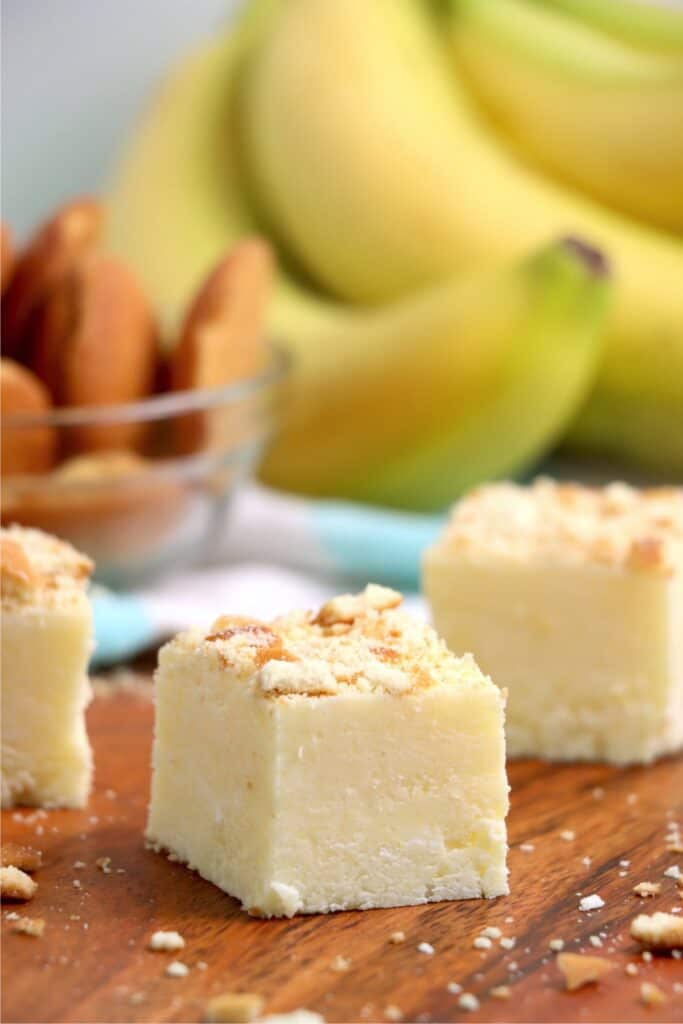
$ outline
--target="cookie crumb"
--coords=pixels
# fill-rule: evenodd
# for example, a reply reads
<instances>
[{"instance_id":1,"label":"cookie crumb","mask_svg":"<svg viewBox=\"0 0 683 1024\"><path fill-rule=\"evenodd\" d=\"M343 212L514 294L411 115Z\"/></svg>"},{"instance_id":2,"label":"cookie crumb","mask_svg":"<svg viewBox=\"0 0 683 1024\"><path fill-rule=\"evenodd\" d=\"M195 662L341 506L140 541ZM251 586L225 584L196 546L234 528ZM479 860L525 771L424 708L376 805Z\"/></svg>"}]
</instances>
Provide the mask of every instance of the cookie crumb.
<instances>
[{"instance_id":1,"label":"cookie crumb","mask_svg":"<svg viewBox=\"0 0 683 1024\"><path fill-rule=\"evenodd\" d=\"M14 867L25 872L31 873L39 869L42 865L42 852L30 847L11 842L7 842L2 844L0 848L0 867Z\"/></svg>"},{"instance_id":2,"label":"cookie crumb","mask_svg":"<svg viewBox=\"0 0 683 1024\"><path fill-rule=\"evenodd\" d=\"M613 968L613 964L605 958L564 952L557 956L556 961L559 969L564 976L566 991L572 991L577 990L587 984L596 982Z\"/></svg>"},{"instance_id":3,"label":"cookie crumb","mask_svg":"<svg viewBox=\"0 0 683 1024\"><path fill-rule=\"evenodd\" d=\"M386 1020L397 1022L403 1020L403 1013L401 1009L393 1003L384 1007L383 1014Z\"/></svg>"},{"instance_id":4,"label":"cookie crumb","mask_svg":"<svg viewBox=\"0 0 683 1024\"><path fill-rule=\"evenodd\" d=\"M549 949L554 952L561 952L564 948L565 944L563 938L554 938L549 941Z\"/></svg>"},{"instance_id":5,"label":"cookie crumb","mask_svg":"<svg viewBox=\"0 0 683 1024\"><path fill-rule=\"evenodd\" d=\"M350 969L352 960L339 954L335 956L330 965L330 969L338 973L345 973Z\"/></svg>"},{"instance_id":6,"label":"cookie crumb","mask_svg":"<svg viewBox=\"0 0 683 1024\"><path fill-rule=\"evenodd\" d=\"M173 961L166 967L165 972L168 977L179 978L187 976L189 973L189 969L187 965L180 961Z\"/></svg>"},{"instance_id":7,"label":"cookie crumb","mask_svg":"<svg viewBox=\"0 0 683 1024\"><path fill-rule=\"evenodd\" d=\"M479 1009L480 1003L477 997L473 994L466 992L459 997L458 1006L462 1009L468 1011L475 1011Z\"/></svg>"},{"instance_id":8,"label":"cookie crumb","mask_svg":"<svg viewBox=\"0 0 683 1024\"><path fill-rule=\"evenodd\" d=\"M148 942L148 949L155 951L176 951L185 947L185 941L181 935L176 931L164 931L160 930L153 933Z\"/></svg>"},{"instance_id":9,"label":"cookie crumb","mask_svg":"<svg viewBox=\"0 0 683 1024\"><path fill-rule=\"evenodd\" d=\"M661 884L644 881L639 883L633 887L633 893L643 898L652 897L661 894Z\"/></svg>"},{"instance_id":10,"label":"cookie crumb","mask_svg":"<svg viewBox=\"0 0 683 1024\"><path fill-rule=\"evenodd\" d=\"M662 950L669 950L683 947L683 921L680 917L662 912L658 912L652 915L639 914L631 923L630 933L633 938L649 947Z\"/></svg>"},{"instance_id":11,"label":"cookie crumb","mask_svg":"<svg viewBox=\"0 0 683 1024\"><path fill-rule=\"evenodd\" d=\"M21 901L27 901L33 898L38 886L36 882L22 870L14 866L0 867L0 898Z\"/></svg>"},{"instance_id":12,"label":"cookie crumb","mask_svg":"<svg viewBox=\"0 0 683 1024\"><path fill-rule=\"evenodd\" d=\"M404 931L395 931L390 934L389 939L390 944L399 944L405 942L406 937Z\"/></svg>"},{"instance_id":13,"label":"cookie crumb","mask_svg":"<svg viewBox=\"0 0 683 1024\"><path fill-rule=\"evenodd\" d=\"M644 1005L651 1006L661 1005L667 1002L667 998L663 991L651 982L642 982L640 988L640 997L641 1001Z\"/></svg>"},{"instance_id":14,"label":"cookie crumb","mask_svg":"<svg viewBox=\"0 0 683 1024\"><path fill-rule=\"evenodd\" d=\"M579 904L579 910L586 912L599 909L605 906L604 900L597 894L591 894L580 899Z\"/></svg>"},{"instance_id":15,"label":"cookie crumb","mask_svg":"<svg viewBox=\"0 0 683 1024\"><path fill-rule=\"evenodd\" d=\"M209 1024L248 1024L258 1018L264 1006L264 1001L261 996L251 993L225 993L211 999L207 1005L204 1020Z\"/></svg>"},{"instance_id":16,"label":"cookie crumb","mask_svg":"<svg viewBox=\"0 0 683 1024\"><path fill-rule=\"evenodd\" d=\"M500 999L509 999L511 995L511 990L509 986L505 985L500 985L492 988L489 993L493 998Z\"/></svg>"},{"instance_id":17,"label":"cookie crumb","mask_svg":"<svg viewBox=\"0 0 683 1024\"><path fill-rule=\"evenodd\" d=\"M423 941L418 944L418 951L426 955L433 955L435 952L435 948L429 942Z\"/></svg>"},{"instance_id":18,"label":"cookie crumb","mask_svg":"<svg viewBox=\"0 0 683 1024\"><path fill-rule=\"evenodd\" d=\"M19 917L12 923L12 931L38 938L42 937L45 929L45 920L41 918Z\"/></svg>"}]
</instances>

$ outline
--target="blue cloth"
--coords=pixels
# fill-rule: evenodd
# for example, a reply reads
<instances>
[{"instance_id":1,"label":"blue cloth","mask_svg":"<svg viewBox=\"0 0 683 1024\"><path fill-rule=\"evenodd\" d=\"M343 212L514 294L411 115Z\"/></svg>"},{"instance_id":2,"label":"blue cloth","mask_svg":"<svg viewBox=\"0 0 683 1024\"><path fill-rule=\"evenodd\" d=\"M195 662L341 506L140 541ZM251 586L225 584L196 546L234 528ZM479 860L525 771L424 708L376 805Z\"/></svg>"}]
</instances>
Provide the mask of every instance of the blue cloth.
<instances>
[{"instance_id":1,"label":"blue cloth","mask_svg":"<svg viewBox=\"0 0 683 1024\"><path fill-rule=\"evenodd\" d=\"M214 614L222 610L235 563L249 561L258 562L267 575L259 577L266 602L269 589L267 567L292 569L310 574L311 580L322 577L329 581L332 594L351 584L361 587L370 581L394 586L404 591L419 591L420 563L423 551L435 539L443 525L445 516L406 513L339 501L315 501L278 493L251 484L237 496L224 539L217 537L215 563L226 567L220 570L226 583L221 591L214 567L208 584L206 569L164 579L136 593L114 593L96 585L92 592L95 619L96 647L92 664L96 667L123 661L150 646L166 634L186 626L196 603L207 596L207 586L216 588ZM290 607L309 600L299 574ZM280 574L279 592L284 602L288 592ZM320 594L311 587L311 607ZM236 593L233 608L240 611L240 597ZM278 605L274 613L288 610ZM207 623L214 616L206 612Z\"/></svg>"}]
</instances>

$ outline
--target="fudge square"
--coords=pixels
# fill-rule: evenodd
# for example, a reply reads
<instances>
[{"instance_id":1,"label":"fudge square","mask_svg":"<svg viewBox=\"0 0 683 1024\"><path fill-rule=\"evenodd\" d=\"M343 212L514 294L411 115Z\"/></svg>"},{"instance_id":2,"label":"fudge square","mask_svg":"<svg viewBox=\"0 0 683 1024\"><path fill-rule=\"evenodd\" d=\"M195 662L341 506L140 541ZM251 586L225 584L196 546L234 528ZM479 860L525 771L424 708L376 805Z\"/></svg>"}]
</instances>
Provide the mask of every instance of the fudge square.
<instances>
[{"instance_id":1,"label":"fudge square","mask_svg":"<svg viewBox=\"0 0 683 1024\"><path fill-rule=\"evenodd\" d=\"M208 633L184 632L161 649L156 681L156 721L148 840L173 854L240 901L250 914L267 917L503 895L507 890L505 817L508 803L504 748L504 700L498 688L480 672L472 658L454 658L428 625L414 621L399 609L401 594L370 584L362 594L336 597L315 613L298 612L269 623L230 617L219 618Z\"/></svg>"},{"instance_id":2,"label":"fudge square","mask_svg":"<svg viewBox=\"0 0 683 1024\"><path fill-rule=\"evenodd\" d=\"M424 557L423 584L437 628L454 651L470 651L498 685L508 688L507 745L509 756L603 760L616 763L647 762L683 744L683 490L674 487L639 491L618 482L599 490L540 479L527 488L506 483L481 487L456 506L446 530Z\"/></svg>"},{"instance_id":3,"label":"fudge square","mask_svg":"<svg viewBox=\"0 0 683 1024\"><path fill-rule=\"evenodd\" d=\"M92 762L83 713L91 695L86 669L93 644L92 613L85 590L93 564L69 545L43 532L15 527L0 530L2 601L2 807L18 805L79 807L85 805L91 784Z\"/></svg>"}]
</instances>

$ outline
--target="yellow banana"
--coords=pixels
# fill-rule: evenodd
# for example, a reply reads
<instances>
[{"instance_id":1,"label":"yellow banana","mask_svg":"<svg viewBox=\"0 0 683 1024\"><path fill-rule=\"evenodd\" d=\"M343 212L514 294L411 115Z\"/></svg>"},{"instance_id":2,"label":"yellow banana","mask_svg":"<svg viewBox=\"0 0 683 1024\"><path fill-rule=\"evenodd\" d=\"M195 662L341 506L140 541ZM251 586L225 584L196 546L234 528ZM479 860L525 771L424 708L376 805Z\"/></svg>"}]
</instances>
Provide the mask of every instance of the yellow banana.
<instances>
[{"instance_id":1,"label":"yellow banana","mask_svg":"<svg viewBox=\"0 0 683 1024\"><path fill-rule=\"evenodd\" d=\"M527 0L456 0L451 21L451 36L457 61L475 95L505 138L527 159L617 209L670 230L683 230L683 59L642 53L561 13Z\"/></svg>"},{"instance_id":2,"label":"yellow banana","mask_svg":"<svg viewBox=\"0 0 683 1024\"><path fill-rule=\"evenodd\" d=\"M683 468L683 336L680 250L675 244L579 201L521 168L498 146L470 108L459 86L442 73L447 61L440 44L404 0L367 0L359 7L356 1L264 0L255 6L248 33L242 29L205 44L176 71L144 116L112 189L110 241L135 264L171 322L207 268L240 236L261 226L244 197L254 186L236 159L240 146L234 124L238 88L253 87L254 61L245 82L241 66L246 56L259 50L285 14L308 9L314 16L302 52L309 79L322 76L308 96L304 88L301 108L284 109L287 118L315 127L303 149L317 169L310 181L315 202L331 200L319 213L340 250L346 237L333 202L340 174L355 178L355 203L345 209L359 234L341 262L361 290L366 276L373 293L395 290L396 269L403 283L452 276L454 268L518 259L551 235L596 222L621 243L614 254L620 276L620 294L602 376L572 435L577 444L636 456L669 470ZM306 463L298 447L308 380L315 391L326 369L342 393L353 396L353 379L345 375L345 340L350 330L355 340L354 374L362 379L362 351L378 336L373 320L332 303L282 273L271 317L273 336L283 339L297 352L303 372L294 379L297 413L268 465L269 477L287 485L327 492L332 486L323 455ZM348 132L339 103L317 106L315 91L328 87L315 51L328 38L331 73L357 79L347 98L352 133L334 153L332 179L326 180L330 153L318 138ZM362 472L363 448L375 425L350 421L337 397L339 445L346 443L347 491L354 490L353 458L358 458L357 478ZM321 34L318 18L344 8L364 14L363 21L344 19L348 37L332 28ZM383 21L402 14L407 27L398 60ZM477 477L477 459L462 447L462 479ZM335 68L333 57L341 48L351 60L349 68ZM420 495L410 496L407 484L400 500L418 504ZM377 346L384 359L391 358L389 340ZM423 112L427 128L442 128L445 138L421 128ZM378 33L384 60L373 60ZM312 126L308 102L315 104L319 116ZM322 453L328 437L320 434L315 450ZM291 173L291 152L280 172ZM357 53L353 45L373 31ZM410 410L400 412L408 431ZM514 463L503 451L500 466ZM396 500L393 484L384 500Z\"/></svg>"},{"instance_id":3,"label":"yellow banana","mask_svg":"<svg viewBox=\"0 0 683 1024\"><path fill-rule=\"evenodd\" d=\"M250 35L242 30L221 35L199 46L177 67L149 103L114 175L108 194L107 244L133 265L150 293L170 334L205 274L238 239L259 230L243 193L231 124L238 69ZM315 334L333 314L328 304L281 275L270 321L277 336L290 322L295 324L297 334Z\"/></svg>"},{"instance_id":4,"label":"yellow banana","mask_svg":"<svg viewBox=\"0 0 683 1024\"><path fill-rule=\"evenodd\" d=\"M108 243L133 263L168 320L176 317L211 265L217 262L232 242L253 230L253 223L241 199L230 151L222 158L234 79L233 68L240 52L238 35L225 35L190 55L159 91L145 111L109 195Z\"/></svg>"},{"instance_id":5,"label":"yellow banana","mask_svg":"<svg viewBox=\"0 0 683 1024\"><path fill-rule=\"evenodd\" d=\"M678 0L674 3L660 0L534 0L541 5L549 5L573 15L616 39L620 39L637 48L657 52L681 55L683 51L683 11Z\"/></svg>"},{"instance_id":6,"label":"yellow banana","mask_svg":"<svg viewBox=\"0 0 683 1024\"><path fill-rule=\"evenodd\" d=\"M387 504L427 508L444 504L476 480L511 472L536 456L555 438L590 385L598 358L607 284L582 251L563 242L525 265L432 288L383 309L363 310L333 304L303 290L282 274L271 318L273 334L286 344L295 361L282 429L263 469L271 483L312 493L368 498ZM157 97L131 147L111 197L110 242L134 262L171 321L206 268L239 236L255 227L240 188L225 110L235 85L240 50L232 37L207 45L191 56ZM215 170L215 140L218 129L223 147L222 172Z\"/></svg>"},{"instance_id":7,"label":"yellow banana","mask_svg":"<svg viewBox=\"0 0 683 1024\"><path fill-rule=\"evenodd\" d=\"M578 443L683 472L683 248L680 241L623 217L527 168L498 142L445 59L445 41L426 14L426 6L411 0L295 0L279 7L264 26L246 64L240 99L240 120L249 177L263 213L311 274L337 294L359 301L379 301L473 265L518 258L558 234L572 231L590 239L608 253L614 269L617 290L606 353L599 379L575 434Z\"/></svg>"},{"instance_id":8,"label":"yellow banana","mask_svg":"<svg viewBox=\"0 0 683 1024\"><path fill-rule=\"evenodd\" d=\"M297 369L292 381L281 433L265 462L264 477L272 484L320 495L337 495L395 506L426 509L440 508L476 482L523 469L555 442L592 381L599 357L606 313L607 279L599 256L581 244L566 240L513 267L479 272L435 285L388 306L338 315L337 322L307 344L290 339Z\"/></svg>"}]
</instances>

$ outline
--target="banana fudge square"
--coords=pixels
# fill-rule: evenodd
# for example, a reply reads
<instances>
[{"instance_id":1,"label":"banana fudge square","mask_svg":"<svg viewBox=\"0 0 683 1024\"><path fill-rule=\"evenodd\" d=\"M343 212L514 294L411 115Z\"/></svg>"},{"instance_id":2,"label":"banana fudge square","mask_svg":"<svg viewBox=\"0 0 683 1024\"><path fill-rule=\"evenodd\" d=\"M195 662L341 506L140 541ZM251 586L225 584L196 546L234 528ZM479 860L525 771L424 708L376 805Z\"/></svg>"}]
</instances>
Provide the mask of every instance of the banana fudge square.
<instances>
[{"instance_id":1,"label":"banana fudge square","mask_svg":"<svg viewBox=\"0 0 683 1024\"><path fill-rule=\"evenodd\" d=\"M218 618L208 633L193 631L179 635L161 650L156 680L157 697L152 790L147 835L151 842L171 852L242 903L250 914L267 917L503 895L507 890L505 818L508 804L504 746L504 699L499 689L481 673L471 657L455 658L428 625L414 621L400 609L400 594L372 584L360 595L343 595L328 602L317 612L297 612L268 623L233 617Z\"/></svg>"},{"instance_id":2,"label":"banana fudge square","mask_svg":"<svg viewBox=\"0 0 683 1024\"><path fill-rule=\"evenodd\" d=\"M45 533L15 526L0 531L2 602L2 807L17 805L83 807L88 799L92 772L92 758L86 732L84 712L91 693L86 670L93 645L92 614L86 590L93 563L69 545Z\"/></svg>"},{"instance_id":3,"label":"banana fudge square","mask_svg":"<svg viewBox=\"0 0 683 1024\"><path fill-rule=\"evenodd\" d=\"M598 489L540 479L527 487L504 483L478 488L456 506L447 528L425 555L423 581L436 627L454 651L471 651L484 671L508 691L507 744L509 756L598 760L620 764L648 762L683 745L683 488L638 489L617 483Z\"/></svg>"}]
</instances>

